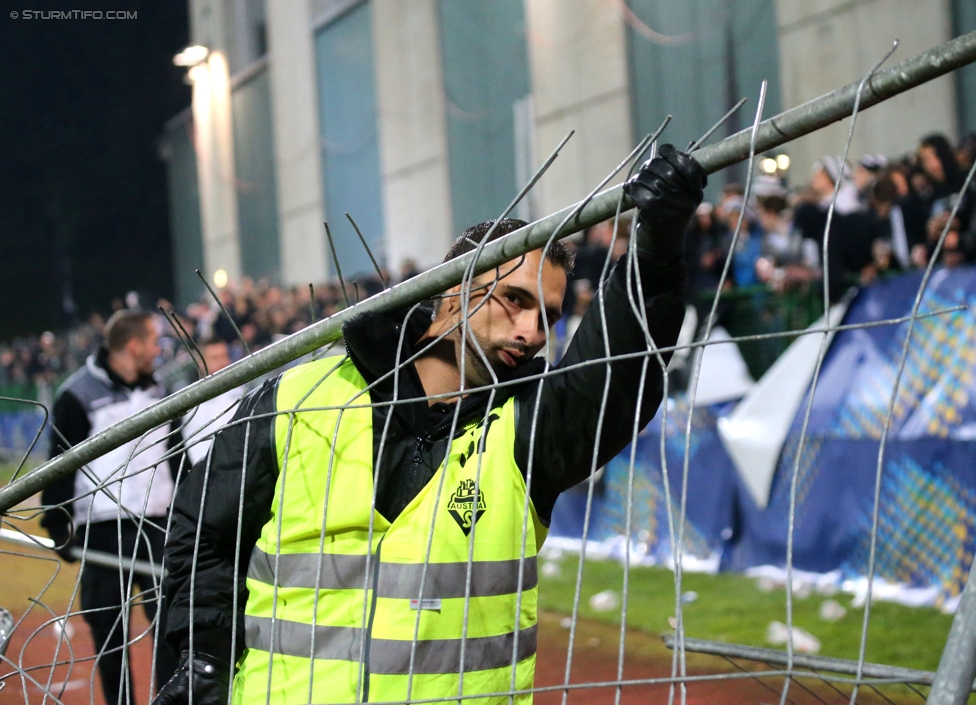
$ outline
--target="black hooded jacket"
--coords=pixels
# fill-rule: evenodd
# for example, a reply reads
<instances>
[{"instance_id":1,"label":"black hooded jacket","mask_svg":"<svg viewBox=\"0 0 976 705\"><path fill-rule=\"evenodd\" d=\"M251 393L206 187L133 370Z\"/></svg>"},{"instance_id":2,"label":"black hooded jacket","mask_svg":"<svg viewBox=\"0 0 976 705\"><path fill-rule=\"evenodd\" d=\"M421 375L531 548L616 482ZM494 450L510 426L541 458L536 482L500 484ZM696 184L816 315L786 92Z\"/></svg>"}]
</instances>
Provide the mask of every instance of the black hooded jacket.
<instances>
[{"instance_id":1,"label":"black hooded jacket","mask_svg":"<svg viewBox=\"0 0 976 705\"><path fill-rule=\"evenodd\" d=\"M633 309L643 303L649 334L658 348L674 346L683 320L684 266L680 260L661 268L639 259L643 295L628 296L625 258L614 268L604 286L604 316L595 297L562 361L541 382L544 360L535 359L518 368L520 382L498 388L491 403L495 407L516 396L515 460L523 473L531 472L527 485L539 517L548 524L557 495L577 484L620 452L633 437L636 404L640 398L639 428L645 427L659 407L663 394L661 366L655 355L639 355L648 351L647 337ZM245 579L253 546L269 518L278 471L273 431L277 382L274 378L244 398L232 423L217 435L209 457L193 468L177 493L166 554L168 576L163 583L168 605L167 639L178 651L188 648L191 623L195 650L224 657L229 654L236 596L238 656L243 644L243 612L247 597ZM408 364L399 371L397 404L373 406L373 429L383 429L389 413L393 413L378 466L375 509L392 522L432 477L444 457L455 412L454 404L428 403L414 365ZM418 308L412 315L367 313L350 322L343 330L348 353L368 384L394 370L404 325L402 359L408 358L430 322L430 309ZM487 415L488 391L469 394L461 401L455 428L459 433L467 421ZM392 374L369 391L372 403L392 401L394 389ZM374 433L374 468L379 451L381 433ZM612 357L638 353L606 364L606 345ZM605 390L607 394L602 428L598 423ZM593 456L598 427L600 431L599 451ZM647 360L642 396L640 379ZM662 354L666 365L671 353Z\"/></svg>"}]
</instances>

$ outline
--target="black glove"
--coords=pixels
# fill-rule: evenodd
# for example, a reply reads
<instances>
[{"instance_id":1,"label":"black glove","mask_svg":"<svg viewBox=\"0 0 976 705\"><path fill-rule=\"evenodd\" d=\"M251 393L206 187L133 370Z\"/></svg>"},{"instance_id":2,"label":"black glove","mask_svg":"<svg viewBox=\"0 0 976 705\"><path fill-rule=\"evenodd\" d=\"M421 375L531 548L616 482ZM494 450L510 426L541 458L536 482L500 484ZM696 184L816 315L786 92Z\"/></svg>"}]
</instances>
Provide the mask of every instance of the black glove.
<instances>
[{"instance_id":1,"label":"black glove","mask_svg":"<svg viewBox=\"0 0 976 705\"><path fill-rule=\"evenodd\" d=\"M74 545L74 535L73 526L70 521L55 521L50 523L45 527L54 545L53 549L65 562L72 563L78 560L70 553Z\"/></svg>"},{"instance_id":2,"label":"black glove","mask_svg":"<svg viewBox=\"0 0 976 705\"><path fill-rule=\"evenodd\" d=\"M638 173L623 185L624 191L635 203L638 209L637 249L640 256L649 259L662 268L681 256L683 236L696 209L703 199L703 192L707 179L702 167L693 157L678 151L670 143L661 146L656 157L642 165Z\"/></svg>"},{"instance_id":3,"label":"black glove","mask_svg":"<svg viewBox=\"0 0 976 705\"><path fill-rule=\"evenodd\" d=\"M226 661L195 650L191 665L190 651L183 651L176 672L160 690L151 705L189 705L191 677L193 686L193 701L195 705L226 705L228 698L230 674L230 666Z\"/></svg>"}]
</instances>

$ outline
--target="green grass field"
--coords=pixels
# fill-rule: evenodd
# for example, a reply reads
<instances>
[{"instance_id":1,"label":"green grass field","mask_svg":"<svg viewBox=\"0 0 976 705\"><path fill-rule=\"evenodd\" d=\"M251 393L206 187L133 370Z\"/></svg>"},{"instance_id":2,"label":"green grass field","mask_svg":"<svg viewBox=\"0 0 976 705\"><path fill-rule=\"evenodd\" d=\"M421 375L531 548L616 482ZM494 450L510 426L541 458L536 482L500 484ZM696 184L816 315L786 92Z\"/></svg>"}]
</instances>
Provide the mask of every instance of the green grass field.
<instances>
[{"instance_id":1,"label":"green grass field","mask_svg":"<svg viewBox=\"0 0 976 705\"><path fill-rule=\"evenodd\" d=\"M0 486L3 486L7 484L13 476L17 469L18 465L17 463L7 462L0 462ZM33 468L36 463L32 464L29 461L21 471L20 475L25 474L28 470Z\"/></svg>"},{"instance_id":2,"label":"green grass field","mask_svg":"<svg viewBox=\"0 0 976 705\"><path fill-rule=\"evenodd\" d=\"M717 641L767 647L766 632L770 621L786 622L785 589L762 592L754 580L738 574L707 575L685 573L681 589L698 593L697 600L683 605L686 636ZM937 667L953 617L931 608L912 608L890 603L875 602L871 609L866 654L866 661L933 671ZM864 610L852 608L850 595L838 594L830 597L815 594L802 599L793 596L794 624L810 632L822 642L820 655L851 659L858 658ZM675 614L674 575L669 569L655 567L639 567L631 569L627 626L657 635L672 631L667 619ZM621 608L601 612L589 608L589 597L608 588L622 596L623 568L618 562L587 559L585 564L579 611L582 617L619 625ZM540 569L540 608L566 614L572 614L578 565L578 556L566 555L559 561L561 576L547 578ZM847 616L836 622L823 621L817 612L825 599L834 599L847 608Z\"/></svg>"}]
</instances>

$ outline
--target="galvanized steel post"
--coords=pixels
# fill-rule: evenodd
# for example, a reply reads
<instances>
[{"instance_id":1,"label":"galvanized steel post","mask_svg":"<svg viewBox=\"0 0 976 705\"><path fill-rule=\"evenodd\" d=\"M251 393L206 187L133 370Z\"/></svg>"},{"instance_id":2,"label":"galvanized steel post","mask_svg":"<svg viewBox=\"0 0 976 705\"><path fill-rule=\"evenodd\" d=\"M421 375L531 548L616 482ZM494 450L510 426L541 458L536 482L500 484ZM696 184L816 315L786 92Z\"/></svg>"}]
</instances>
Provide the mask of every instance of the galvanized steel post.
<instances>
[{"instance_id":1,"label":"galvanized steel post","mask_svg":"<svg viewBox=\"0 0 976 705\"><path fill-rule=\"evenodd\" d=\"M966 703L972 690L976 676L976 571L971 568L968 579L955 615L927 702L930 705L960 705Z\"/></svg>"}]
</instances>

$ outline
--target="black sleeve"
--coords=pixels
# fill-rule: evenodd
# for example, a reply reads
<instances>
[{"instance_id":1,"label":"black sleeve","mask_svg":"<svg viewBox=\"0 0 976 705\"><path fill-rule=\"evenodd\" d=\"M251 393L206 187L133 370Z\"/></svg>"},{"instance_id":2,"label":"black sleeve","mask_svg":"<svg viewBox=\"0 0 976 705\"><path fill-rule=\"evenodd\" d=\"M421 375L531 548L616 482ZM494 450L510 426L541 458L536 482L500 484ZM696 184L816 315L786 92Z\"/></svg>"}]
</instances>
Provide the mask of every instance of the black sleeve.
<instances>
[{"instance_id":1,"label":"black sleeve","mask_svg":"<svg viewBox=\"0 0 976 705\"><path fill-rule=\"evenodd\" d=\"M247 598L245 579L251 552L263 526L269 519L277 473L273 435L276 380L270 380L243 399L230 424L217 434L209 454L193 467L176 492L170 531L164 552L168 574L163 583L168 612L166 639L179 652L188 648L191 625L194 633L194 649L236 662L243 648L244 610ZM238 595L236 654L230 656L234 593ZM235 547L240 515L240 546ZM239 559L238 571L234 571L235 555ZM191 578L194 582L191 615Z\"/></svg>"},{"instance_id":2,"label":"black sleeve","mask_svg":"<svg viewBox=\"0 0 976 705\"><path fill-rule=\"evenodd\" d=\"M49 458L53 458L73 446L87 439L91 428L87 414L81 402L70 391L63 391L56 399L52 412ZM42 504L52 508L45 512L41 520L41 524L58 544L64 543L70 534L70 528L74 494L76 471L60 478L44 488L41 497Z\"/></svg>"},{"instance_id":3,"label":"black sleeve","mask_svg":"<svg viewBox=\"0 0 976 705\"><path fill-rule=\"evenodd\" d=\"M518 421L516 431L515 458L523 472L527 471L536 394L541 393L538 422L536 426L531 496L541 518L547 522L557 495L590 476L608 365L596 363L553 375L518 398ZM639 259L643 296L632 281L635 302L644 306L650 334L659 349L675 345L684 317L683 288L686 270L680 260L662 269ZM597 469L615 456L631 441L644 357L615 360L610 365L610 380L596 463ZM621 258L604 286L604 305L607 336L611 357L646 352L648 347L645 335L633 310L626 288L626 258ZM584 361L605 358L603 323L598 300L595 296L557 370L570 367ZM652 355L648 359L639 417L639 427L643 428L657 411L663 396L663 377L658 359ZM662 355L666 365L672 354L668 352Z\"/></svg>"}]
</instances>

